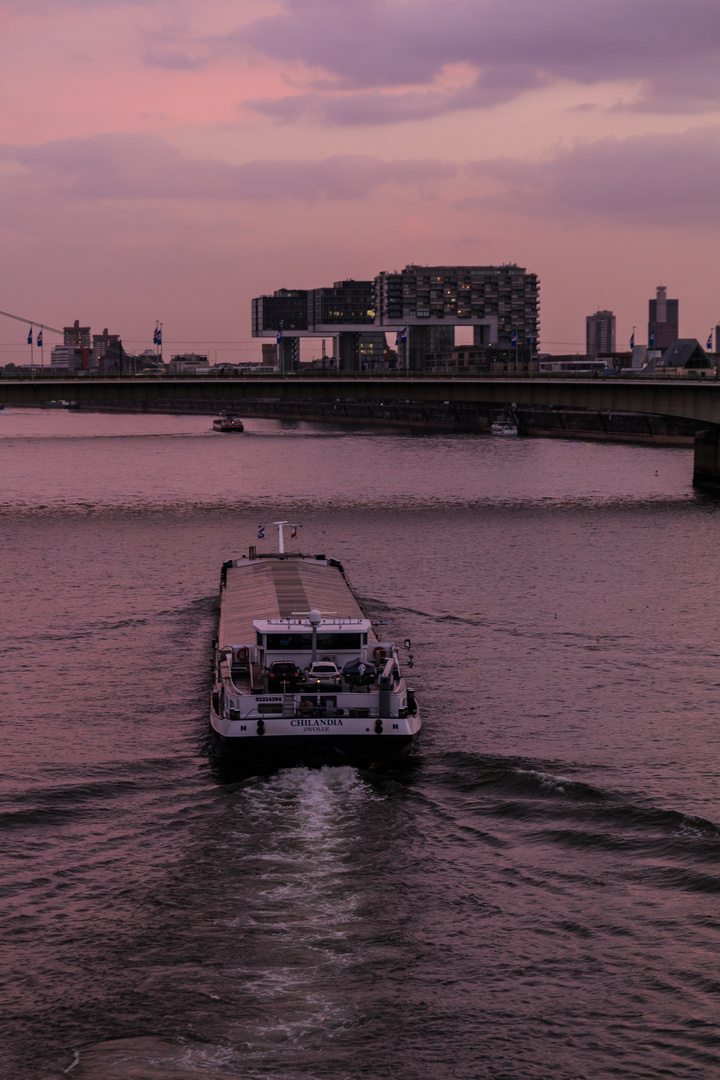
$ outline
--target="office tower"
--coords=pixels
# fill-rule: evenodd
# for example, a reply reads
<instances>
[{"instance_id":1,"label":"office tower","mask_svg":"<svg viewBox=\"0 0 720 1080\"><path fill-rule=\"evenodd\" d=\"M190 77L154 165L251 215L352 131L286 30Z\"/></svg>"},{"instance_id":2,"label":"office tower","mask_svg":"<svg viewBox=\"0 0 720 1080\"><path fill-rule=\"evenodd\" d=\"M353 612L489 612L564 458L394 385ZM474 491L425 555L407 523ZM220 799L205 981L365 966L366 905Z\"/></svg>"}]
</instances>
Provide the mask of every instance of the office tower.
<instances>
[{"instance_id":1,"label":"office tower","mask_svg":"<svg viewBox=\"0 0 720 1080\"><path fill-rule=\"evenodd\" d=\"M616 318L613 312L608 310L599 310L594 314L586 317L586 352L589 357L614 353L616 348Z\"/></svg>"},{"instance_id":2,"label":"office tower","mask_svg":"<svg viewBox=\"0 0 720 1080\"><path fill-rule=\"evenodd\" d=\"M666 349L679 338L679 303L677 299L668 299L666 286L658 286L656 299L649 301L648 343L649 347L662 350Z\"/></svg>"}]
</instances>

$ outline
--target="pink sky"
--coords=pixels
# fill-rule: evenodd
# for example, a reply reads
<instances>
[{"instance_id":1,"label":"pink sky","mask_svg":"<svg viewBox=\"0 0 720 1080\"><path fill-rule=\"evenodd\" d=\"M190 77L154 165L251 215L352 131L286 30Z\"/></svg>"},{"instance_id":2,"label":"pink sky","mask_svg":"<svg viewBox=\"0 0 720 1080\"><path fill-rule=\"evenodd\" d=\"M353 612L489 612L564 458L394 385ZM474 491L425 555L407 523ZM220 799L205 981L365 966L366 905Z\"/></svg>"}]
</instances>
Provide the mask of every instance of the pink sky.
<instances>
[{"instance_id":1,"label":"pink sky","mask_svg":"<svg viewBox=\"0 0 720 1080\"><path fill-rule=\"evenodd\" d=\"M585 315L605 306L616 311L620 347L637 324L636 341L646 340L647 302L661 282L680 303L680 333L704 339L720 317L720 4L712 0L370 0L0 0L2 133L0 144L1 309L58 327L74 320L120 333L129 348L149 347L156 318L164 322L166 353L196 347L224 359L258 358L260 344L250 339L250 298L282 286L313 287L415 263L519 263L541 277L541 345L558 352L584 348ZM22 358L25 333L20 324L2 319L0 363Z\"/></svg>"}]
</instances>

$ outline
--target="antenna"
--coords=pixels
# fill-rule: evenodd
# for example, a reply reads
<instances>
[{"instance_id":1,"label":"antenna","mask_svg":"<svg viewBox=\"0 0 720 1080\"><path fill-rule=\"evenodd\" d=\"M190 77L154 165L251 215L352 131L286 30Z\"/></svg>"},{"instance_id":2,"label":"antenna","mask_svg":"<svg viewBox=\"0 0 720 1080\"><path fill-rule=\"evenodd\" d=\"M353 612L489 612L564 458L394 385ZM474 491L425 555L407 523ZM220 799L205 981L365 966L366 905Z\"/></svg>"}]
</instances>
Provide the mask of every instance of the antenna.
<instances>
[{"instance_id":1,"label":"antenna","mask_svg":"<svg viewBox=\"0 0 720 1080\"><path fill-rule=\"evenodd\" d=\"M317 661L317 636L318 626L321 624L323 615L332 615L336 612L321 612L317 609L313 609L308 612L293 612L292 615L300 615L307 616L308 620L312 629L312 644L311 663Z\"/></svg>"}]
</instances>

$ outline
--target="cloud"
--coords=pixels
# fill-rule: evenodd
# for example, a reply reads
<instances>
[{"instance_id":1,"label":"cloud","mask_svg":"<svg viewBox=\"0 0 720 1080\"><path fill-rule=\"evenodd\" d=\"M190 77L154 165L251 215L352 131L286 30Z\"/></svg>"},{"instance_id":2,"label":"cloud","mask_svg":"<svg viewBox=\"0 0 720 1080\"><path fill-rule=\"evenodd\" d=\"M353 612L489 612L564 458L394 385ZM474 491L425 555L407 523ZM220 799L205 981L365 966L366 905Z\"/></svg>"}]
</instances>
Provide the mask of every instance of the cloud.
<instances>
[{"instance_id":1,"label":"cloud","mask_svg":"<svg viewBox=\"0 0 720 1080\"><path fill-rule=\"evenodd\" d=\"M147 66L156 67L177 71L189 71L198 70L207 66L207 59L203 57L197 57L183 51L167 49L163 50L149 50L143 55L142 60Z\"/></svg>"},{"instance_id":2,"label":"cloud","mask_svg":"<svg viewBox=\"0 0 720 1080\"><path fill-rule=\"evenodd\" d=\"M498 212L518 218L544 218L573 224L599 221L667 226L716 225L720 220L716 178L720 171L720 125L676 134L657 134L579 143L544 160L527 162L505 157L462 164L429 159L385 160L368 155L338 155L319 160L258 160L236 165L213 159L191 158L158 136L142 134L106 134L36 146L0 146L0 204L9 223L17 208L45 201L54 205L88 206L103 202L120 205L209 204L252 207L303 204L359 203L384 190L384 206L402 208L409 192L431 200L442 191L443 201L435 199L434 216L453 198L456 210L490 218Z\"/></svg>"},{"instance_id":3,"label":"cloud","mask_svg":"<svg viewBox=\"0 0 720 1080\"><path fill-rule=\"evenodd\" d=\"M336 94L315 92L273 99L260 99L244 102L247 107L285 122L300 120L346 126L378 125L413 120L427 119L470 108L486 108L512 100L522 90L536 89L546 80L540 73L529 71L517 72L510 81L505 70L488 69L476 77L470 86L448 89L409 90L404 92L384 93L376 90Z\"/></svg>"},{"instance_id":4,"label":"cloud","mask_svg":"<svg viewBox=\"0 0 720 1080\"><path fill-rule=\"evenodd\" d=\"M4 11L15 14L26 15L32 13L46 13L52 16L63 10L110 9L125 7L132 7L147 8L164 4L168 0L0 0L0 12Z\"/></svg>"},{"instance_id":5,"label":"cloud","mask_svg":"<svg viewBox=\"0 0 720 1080\"><path fill-rule=\"evenodd\" d=\"M479 209L488 212L495 210L531 217L551 217L577 223L600 220L660 226L717 225L720 221L720 201L717 196L717 177L720 172L720 126L693 129L682 134L652 134L624 139L608 138L592 143L581 143L543 162L523 162L507 159L471 163L467 168L469 175L499 182L504 189L498 194L459 201L456 205L459 210Z\"/></svg>"},{"instance_id":6,"label":"cloud","mask_svg":"<svg viewBox=\"0 0 720 1080\"><path fill-rule=\"evenodd\" d=\"M71 139L34 146L0 146L0 161L6 164L3 187L21 186L25 191L49 189L77 199L121 199L246 200L265 203L281 201L356 200L365 197L380 186L393 183L421 188L432 182L453 177L458 172L455 164L431 160L387 161L365 155L338 155L319 161L287 160L259 160L236 166L219 160L201 160L188 157L160 137L141 134L102 134L83 139Z\"/></svg>"},{"instance_id":7,"label":"cloud","mask_svg":"<svg viewBox=\"0 0 720 1080\"><path fill-rule=\"evenodd\" d=\"M304 115L323 122L357 124L364 108L373 123L436 115L443 111L488 107L550 82L567 79L583 85L619 80L640 84L637 99L623 107L649 111L699 111L720 106L720 8L715 0L573 0L358 0L286 0L284 12L257 19L234 33L213 40L215 55L254 51L281 63L299 63L316 73L309 95L250 102L250 107L285 120ZM440 93L435 85L449 65L468 64L478 76L468 92ZM399 98L391 91L406 88Z\"/></svg>"}]
</instances>

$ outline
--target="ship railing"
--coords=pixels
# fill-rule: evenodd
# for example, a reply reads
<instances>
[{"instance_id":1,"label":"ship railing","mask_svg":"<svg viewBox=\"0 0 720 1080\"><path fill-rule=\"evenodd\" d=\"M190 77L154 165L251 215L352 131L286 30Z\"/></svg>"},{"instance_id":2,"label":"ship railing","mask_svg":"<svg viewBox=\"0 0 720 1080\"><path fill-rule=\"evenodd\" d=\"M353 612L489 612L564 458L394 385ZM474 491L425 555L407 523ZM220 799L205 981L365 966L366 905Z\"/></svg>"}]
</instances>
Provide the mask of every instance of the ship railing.
<instances>
[{"instance_id":1,"label":"ship railing","mask_svg":"<svg viewBox=\"0 0 720 1080\"><path fill-rule=\"evenodd\" d=\"M259 620L270 625L292 626L293 625L310 625L308 617L289 617L285 618L278 618ZM321 618L321 625L335 625L360 624L370 621L359 617L333 617Z\"/></svg>"},{"instance_id":2,"label":"ship railing","mask_svg":"<svg viewBox=\"0 0 720 1080\"><path fill-rule=\"evenodd\" d=\"M233 700L233 708L240 708L239 699L243 696L243 692L235 683L233 679L231 664L232 652L225 653L225 659L220 662L219 669L220 679L225 690L225 694L229 701Z\"/></svg>"}]
</instances>

